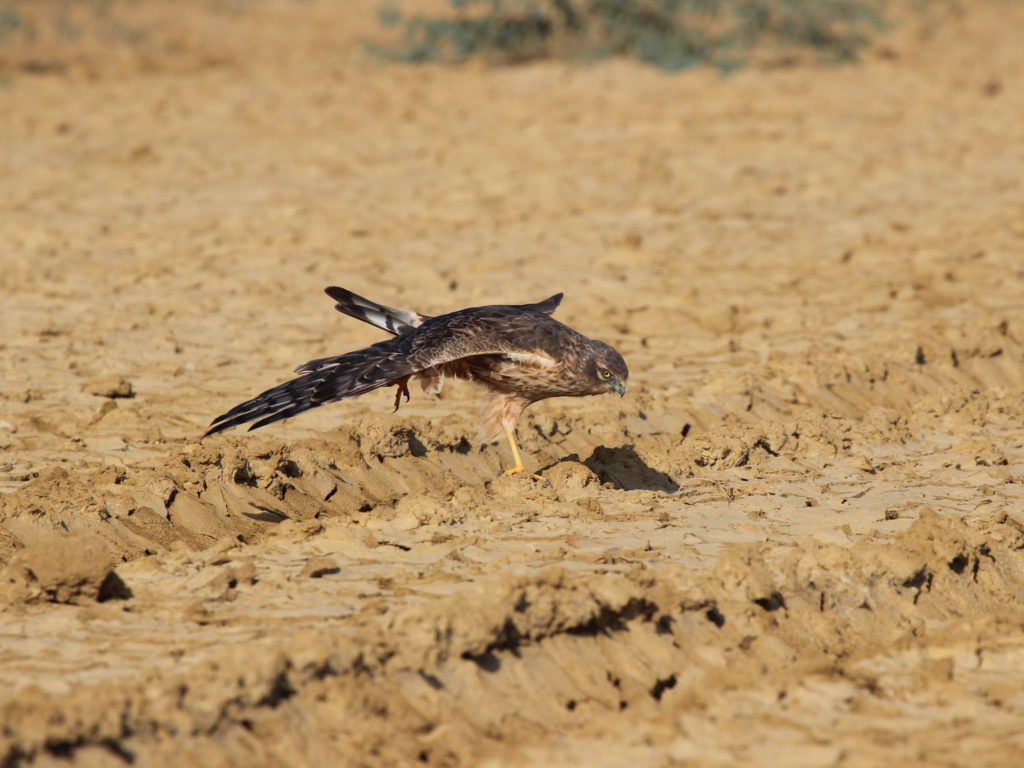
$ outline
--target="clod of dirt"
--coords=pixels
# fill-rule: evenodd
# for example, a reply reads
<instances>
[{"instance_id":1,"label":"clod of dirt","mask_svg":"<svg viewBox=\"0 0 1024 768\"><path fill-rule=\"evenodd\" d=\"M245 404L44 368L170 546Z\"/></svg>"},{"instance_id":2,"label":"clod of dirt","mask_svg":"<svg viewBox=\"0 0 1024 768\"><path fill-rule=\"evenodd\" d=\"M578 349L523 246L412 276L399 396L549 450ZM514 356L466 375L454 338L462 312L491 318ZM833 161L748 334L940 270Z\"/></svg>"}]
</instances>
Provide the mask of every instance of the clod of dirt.
<instances>
[{"instance_id":1,"label":"clod of dirt","mask_svg":"<svg viewBox=\"0 0 1024 768\"><path fill-rule=\"evenodd\" d=\"M240 584L251 585L257 582L257 574L254 562L250 558L234 565L233 569L236 580Z\"/></svg>"},{"instance_id":2,"label":"clod of dirt","mask_svg":"<svg viewBox=\"0 0 1024 768\"><path fill-rule=\"evenodd\" d=\"M114 376L105 376L92 380L86 387L86 391L90 394L103 397L112 398L132 398L135 394L133 387L130 381L122 377Z\"/></svg>"},{"instance_id":3,"label":"clod of dirt","mask_svg":"<svg viewBox=\"0 0 1024 768\"><path fill-rule=\"evenodd\" d=\"M254 564L248 560L234 565L207 566L186 582L185 589L188 593L203 600L222 601L231 601L237 598L237 588L241 585L250 585L256 582L256 573Z\"/></svg>"},{"instance_id":4,"label":"clod of dirt","mask_svg":"<svg viewBox=\"0 0 1024 768\"><path fill-rule=\"evenodd\" d=\"M1005 454L995 445L988 440L980 439L966 439L952 447L953 452L966 455L968 459L967 464L977 466L1005 466L1009 463Z\"/></svg>"},{"instance_id":5,"label":"clod of dirt","mask_svg":"<svg viewBox=\"0 0 1024 768\"><path fill-rule=\"evenodd\" d=\"M131 591L112 568L113 559L104 541L92 535L48 534L31 543L11 560L0 579L0 598L8 602L33 603L49 602L79 604L131 597Z\"/></svg>"},{"instance_id":6,"label":"clod of dirt","mask_svg":"<svg viewBox=\"0 0 1024 768\"><path fill-rule=\"evenodd\" d=\"M323 576L338 573L340 569L335 559L330 557L322 556L309 559L298 574L298 579L311 578L322 578Z\"/></svg>"},{"instance_id":7,"label":"clod of dirt","mask_svg":"<svg viewBox=\"0 0 1024 768\"><path fill-rule=\"evenodd\" d=\"M600 485L601 481L597 474L587 465L578 460L578 455L563 460L556 463L544 472L544 476L562 495L571 500L575 500L583 494L592 494L592 489Z\"/></svg>"}]
</instances>

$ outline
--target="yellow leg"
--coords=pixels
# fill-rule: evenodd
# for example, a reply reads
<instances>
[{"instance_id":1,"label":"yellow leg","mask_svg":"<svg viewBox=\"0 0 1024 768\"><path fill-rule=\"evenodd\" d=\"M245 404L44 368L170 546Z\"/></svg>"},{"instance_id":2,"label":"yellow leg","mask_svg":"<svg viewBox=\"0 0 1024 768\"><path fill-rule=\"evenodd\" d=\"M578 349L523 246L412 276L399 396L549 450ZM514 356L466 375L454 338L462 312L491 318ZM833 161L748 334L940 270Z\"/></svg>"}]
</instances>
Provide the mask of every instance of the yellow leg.
<instances>
[{"instance_id":1,"label":"yellow leg","mask_svg":"<svg viewBox=\"0 0 1024 768\"><path fill-rule=\"evenodd\" d=\"M510 469L505 470L502 474L511 475L521 472L524 468L512 430L505 429L506 433L515 463L515 466ZM530 477L536 480L545 482L551 488L551 482L537 474L531 473Z\"/></svg>"},{"instance_id":2,"label":"yellow leg","mask_svg":"<svg viewBox=\"0 0 1024 768\"><path fill-rule=\"evenodd\" d=\"M505 470L505 474L511 475L522 471L524 467L519 454L513 433L509 430L505 429L506 436L507 436L513 457L516 465L512 469Z\"/></svg>"}]
</instances>

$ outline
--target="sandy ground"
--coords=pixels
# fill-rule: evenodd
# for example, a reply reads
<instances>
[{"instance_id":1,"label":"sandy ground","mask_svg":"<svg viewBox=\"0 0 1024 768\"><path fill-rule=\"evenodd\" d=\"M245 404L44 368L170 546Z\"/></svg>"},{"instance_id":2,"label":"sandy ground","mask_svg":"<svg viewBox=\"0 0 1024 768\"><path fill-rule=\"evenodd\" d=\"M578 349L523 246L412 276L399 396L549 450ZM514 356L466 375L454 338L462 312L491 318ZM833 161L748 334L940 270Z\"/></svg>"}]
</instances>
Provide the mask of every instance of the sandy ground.
<instances>
[{"instance_id":1,"label":"sandy ground","mask_svg":"<svg viewBox=\"0 0 1024 768\"><path fill-rule=\"evenodd\" d=\"M0 58L0 292L0 761L5 765L526 765L731 766L1012 765L1024 759L1024 82L1021 3L974 0L938 24L896 29L859 64L668 75L627 61L580 67L550 63L502 69L381 66L361 52L359 37L374 29L374 3L145 4L128 8L155 31L145 41L9 46ZM481 391L459 381L392 414L390 390L321 409L260 431L199 438L214 415L287 377L294 364L380 340L376 330L335 313L322 289L331 284L431 314L475 304L534 301L565 290L560 319L619 348L630 365L629 396L547 401L529 409L518 431L527 466L550 482L498 475L508 448L474 445Z\"/></svg>"}]
</instances>

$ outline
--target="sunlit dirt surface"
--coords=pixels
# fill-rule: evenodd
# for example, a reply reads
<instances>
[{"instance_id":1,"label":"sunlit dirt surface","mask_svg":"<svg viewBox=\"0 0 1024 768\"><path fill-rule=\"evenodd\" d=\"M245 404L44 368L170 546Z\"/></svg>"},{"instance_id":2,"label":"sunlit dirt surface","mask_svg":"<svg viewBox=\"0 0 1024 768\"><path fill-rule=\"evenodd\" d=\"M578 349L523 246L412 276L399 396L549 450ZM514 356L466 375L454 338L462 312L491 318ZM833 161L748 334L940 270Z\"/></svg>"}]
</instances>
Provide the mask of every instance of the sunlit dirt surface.
<instances>
[{"instance_id":1,"label":"sunlit dirt surface","mask_svg":"<svg viewBox=\"0 0 1024 768\"><path fill-rule=\"evenodd\" d=\"M376 31L376 3L114 3L129 32L104 38L108 18L79 38L0 44L0 563L0 761L7 765L524 765L729 766L1016 765L1024 752L1024 54L1021 3L979 0L925 23L896 27L855 66L754 67L726 77L705 69L672 76L628 61L535 64L505 69L392 66L371 58L360 41ZM381 340L379 331L333 312L327 284L430 314L478 304L531 302L564 290L559 319L620 349L631 369L628 396L548 401L529 408L518 430L527 469L546 479L499 476L508 446L476 444L481 391L460 381L391 413L394 391L380 391L259 430L200 438L213 416L288 377L295 364Z\"/></svg>"}]
</instances>

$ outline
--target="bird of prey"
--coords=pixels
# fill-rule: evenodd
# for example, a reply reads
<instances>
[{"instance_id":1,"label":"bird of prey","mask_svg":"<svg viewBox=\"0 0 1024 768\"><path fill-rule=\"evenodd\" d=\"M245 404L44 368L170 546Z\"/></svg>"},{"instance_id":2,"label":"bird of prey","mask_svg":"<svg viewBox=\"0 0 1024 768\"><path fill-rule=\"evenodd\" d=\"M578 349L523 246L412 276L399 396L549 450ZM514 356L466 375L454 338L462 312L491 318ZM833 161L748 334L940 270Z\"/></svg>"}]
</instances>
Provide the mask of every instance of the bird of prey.
<instances>
[{"instance_id":1,"label":"bird of prey","mask_svg":"<svg viewBox=\"0 0 1024 768\"><path fill-rule=\"evenodd\" d=\"M481 441L494 442L503 433L508 439L515 465L505 472L512 475L524 469L514 436L521 412L530 404L553 396L583 396L614 392L624 396L628 370L622 356L606 343L590 339L551 317L563 298L562 292L535 304L471 307L435 317L378 304L337 286L324 289L339 311L393 334L393 338L341 355L313 360L294 368L300 376L268 390L240 404L215 419L205 436L253 420L251 430L334 401L352 398L385 386L397 386L394 408L397 412L402 395L409 400L408 381L414 377L425 394L439 394L445 376L480 382L490 393L482 413Z\"/></svg>"}]
</instances>

